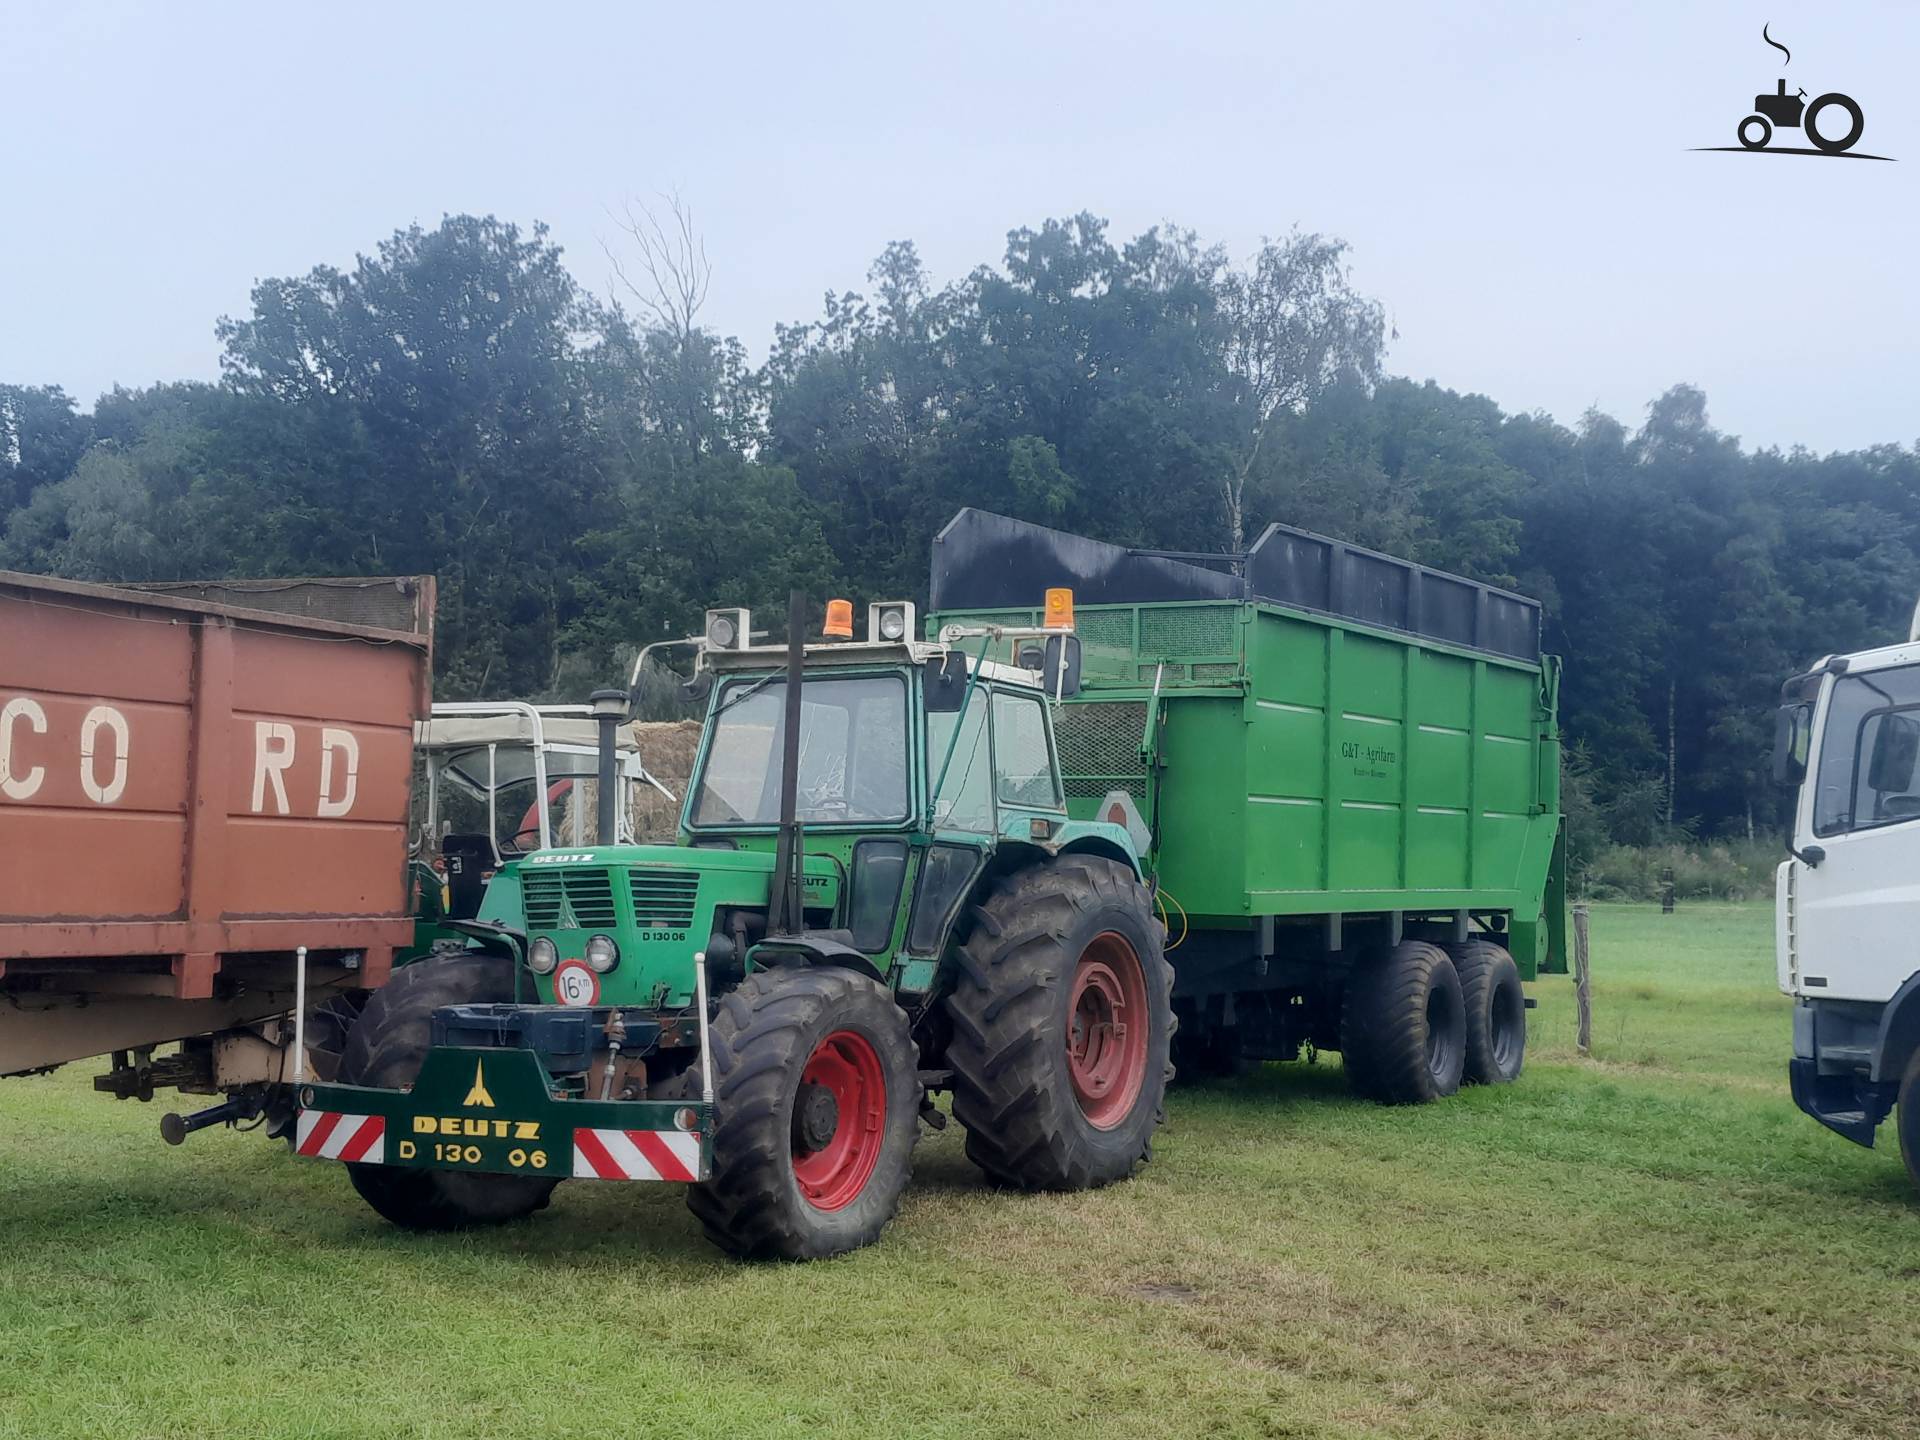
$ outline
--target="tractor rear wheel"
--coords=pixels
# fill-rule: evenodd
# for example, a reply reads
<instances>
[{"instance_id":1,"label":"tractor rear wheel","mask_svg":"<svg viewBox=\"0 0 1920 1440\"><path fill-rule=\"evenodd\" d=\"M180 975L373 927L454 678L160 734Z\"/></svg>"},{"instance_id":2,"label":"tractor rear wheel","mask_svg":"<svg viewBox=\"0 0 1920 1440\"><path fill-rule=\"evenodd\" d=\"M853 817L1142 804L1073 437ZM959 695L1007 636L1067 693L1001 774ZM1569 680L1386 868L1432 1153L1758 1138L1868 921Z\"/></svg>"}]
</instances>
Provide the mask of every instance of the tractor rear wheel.
<instances>
[{"instance_id":1,"label":"tractor rear wheel","mask_svg":"<svg viewBox=\"0 0 1920 1440\"><path fill-rule=\"evenodd\" d=\"M850 970L820 967L757 970L721 1000L709 1031L716 1097L711 1180L688 1190L688 1204L714 1245L744 1258L821 1259L872 1243L893 1218L910 1175L922 1092L908 1018L884 984Z\"/></svg>"},{"instance_id":2,"label":"tractor rear wheel","mask_svg":"<svg viewBox=\"0 0 1920 1440\"><path fill-rule=\"evenodd\" d=\"M1341 1033L1342 1058L1353 1091L1382 1104L1422 1103L1453 1094L1461 1084L1466 1056L1466 1017L1460 978L1446 952L1435 944L1405 940L1374 961L1359 966L1348 978L1343 1003Z\"/></svg>"},{"instance_id":3,"label":"tractor rear wheel","mask_svg":"<svg viewBox=\"0 0 1920 1440\"><path fill-rule=\"evenodd\" d=\"M1470 940L1447 948L1460 979L1465 1017L1465 1082L1475 1084L1509 1083L1517 1079L1523 1067L1527 1030L1525 996L1517 967L1508 950L1487 940Z\"/></svg>"},{"instance_id":4,"label":"tractor rear wheel","mask_svg":"<svg viewBox=\"0 0 1920 1440\"><path fill-rule=\"evenodd\" d=\"M966 1153L994 1182L1025 1189L1079 1190L1123 1179L1151 1155L1151 1137L1163 1118L1172 1028L1171 971L1163 955L1164 935L1145 888L1128 867L1102 856L1067 854L1002 879L971 911L972 931L959 952L956 985L946 1002L954 1031L946 1056L953 1073L953 1111L967 1132Z\"/></svg>"},{"instance_id":5,"label":"tractor rear wheel","mask_svg":"<svg viewBox=\"0 0 1920 1440\"><path fill-rule=\"evenodd\" d=\"M415 1081L431 1045L431 1021L434 1011L446 1005L511 1001L515 963L508 957L474 950L433 954L396 970L388 985L374 992L349 1035L339 1069L340 1083L396 1089ZM557 1181L513 1176L356 1164L346 1167L357 1191L381 1216L402 1227L419 1230L443 1230L513 1221L546 1206Z\"/></svg>"}]
</instances>

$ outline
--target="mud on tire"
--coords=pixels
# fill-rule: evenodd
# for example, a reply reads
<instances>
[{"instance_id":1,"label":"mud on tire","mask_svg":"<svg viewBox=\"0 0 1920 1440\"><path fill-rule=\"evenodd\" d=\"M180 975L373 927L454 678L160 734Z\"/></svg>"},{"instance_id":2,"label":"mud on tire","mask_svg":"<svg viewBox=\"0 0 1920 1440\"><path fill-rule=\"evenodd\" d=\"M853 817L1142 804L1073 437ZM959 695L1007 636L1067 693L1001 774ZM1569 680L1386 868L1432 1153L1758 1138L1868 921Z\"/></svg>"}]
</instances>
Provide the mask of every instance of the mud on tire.
<instances>
[{"instance_id":1,"label":"mud on tire","mask_svg":"<svg viewBox=\"0 0 1920 1440\"><path fill-rule=\"evenodd\" d=\"M511 1001L515 963L508 957L476 951L437 953L396 970L389 984L374 992L349 1033L339 1069L340 1083L396 1089L415 1081L430 1046L432 1012L445 1005ZM419 1230L443 1230L513 1221L546 1206L558 1180L369 1165L347 1166L355 1190L382 1216L401 1227Z\"/></svg>"},{"instance_id":2,"label":"mud on tire","mask_svg":"<svg viewBox=\"0 0 1920 1440\"><path fill-rule=\"evenodd\" d=\"M1512 1083L1522 1071L1527 1033L1525 998L1517 966L1506 948L1489 941L1477 939L1446 946L1461 981L1465 1019L1465 1082L1473 1084Z\"/></svg>"},{"instance_id":3,"label":"mud on tire","mask_svg":"<svg viewBox=\"0 0 1920 1440\"><path fill-rule=\"evenodd\" d=\"M967 1157L999 1184L1034 1190L1079 1190L1123 1179L1151 1155L1151 1135L1163 1119L1172 1027L1171 970L1163 956L1164 936L1145 888L1127 866L1101 856L1067 854L1002 878L971 912L971 932L958 953L958 974L947 1004L953 1032L946 1058L953 1072L953 1111L965 1129Z\"/></svg>"},{"instance_id":4,"label":"mud on tire","mask_svg":"<svg viewBox=\"0 0 1920 1440\"><path fill-rule=\"evenodd\" d=\"M1355 968L1346 983L1341 1020L1341 1050L1350 1085L1356 1094L1383 1104L1424 1103L1456 1092L1465 1066L1465 1014L1461 982L1450 958L1439 946L1421 941L1404 941L1382 955Z\"/></svg>"},{"instance_id":5,"label":"mud on tire","mask_svg":"<svg viewBox=\"0 0 1920 1440\"><path fill-rule=\"evenodd\" d=\"M885 986L855 971L824 967L757 970L722 999L710 1028L716 1106L710 1182L688 1188L688 1205L714 1245L745 1258L820 1259L872 1243L893 1217L910 1176L922 1092L908 1019ZM698 1090L697 1069L680 1082Z\"/></svg>"}]
</instances>

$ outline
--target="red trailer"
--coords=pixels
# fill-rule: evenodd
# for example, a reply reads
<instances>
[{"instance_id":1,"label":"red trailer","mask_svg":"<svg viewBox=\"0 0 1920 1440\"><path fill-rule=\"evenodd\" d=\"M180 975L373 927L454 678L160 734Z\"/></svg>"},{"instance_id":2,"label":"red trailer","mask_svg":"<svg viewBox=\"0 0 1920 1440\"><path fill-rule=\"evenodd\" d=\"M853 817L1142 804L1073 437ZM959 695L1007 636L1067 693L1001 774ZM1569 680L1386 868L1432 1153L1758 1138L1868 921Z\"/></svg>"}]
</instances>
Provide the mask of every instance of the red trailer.
<instances>
[{"instance_id":1,"label":"red trailer","mask_svg":"<svg viewBox=\"0 0 1920 1440\"><path fill-rule=\"evenodd\" d=\"M204 1092L265 1085L286 1061L276 1019L292 1006L296 947L307 947L311 989L383 984L396 948L411 939L407 854L413 725L430 710L432 578L271 582L126 590L0 571L0 1075L21 1074L116 1051L104 1089L148 1098L157 1084ZM188 1039L180 1054L154 1058L153 1046Z\"/></svg>"}]
</instances>

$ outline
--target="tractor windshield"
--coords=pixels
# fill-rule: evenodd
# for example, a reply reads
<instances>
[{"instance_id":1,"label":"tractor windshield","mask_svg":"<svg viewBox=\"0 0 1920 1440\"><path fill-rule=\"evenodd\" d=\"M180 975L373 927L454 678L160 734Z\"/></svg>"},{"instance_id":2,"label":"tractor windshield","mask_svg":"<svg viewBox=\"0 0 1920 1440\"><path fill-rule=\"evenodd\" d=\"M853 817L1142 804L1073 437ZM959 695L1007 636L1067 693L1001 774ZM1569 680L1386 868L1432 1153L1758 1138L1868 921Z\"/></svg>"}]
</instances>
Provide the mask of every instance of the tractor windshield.
<instances>
[{"instance_id":1,"label":"tractor windshield","mask_svg":"<svg viewBox=\"0 0 1920 1440\"><path fill-rule=\"evenodd\" d=\"M903 676L808 677L802 685L797 818L808 825L901 822L908 818L907 693ZM732 681L721 691L713 712L710 738L691 813L693 825L778 824L786 697L785 679Z\"/></svg>"}]
</instances>

